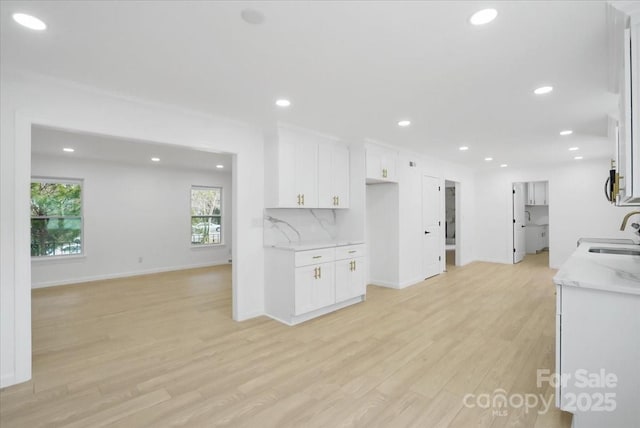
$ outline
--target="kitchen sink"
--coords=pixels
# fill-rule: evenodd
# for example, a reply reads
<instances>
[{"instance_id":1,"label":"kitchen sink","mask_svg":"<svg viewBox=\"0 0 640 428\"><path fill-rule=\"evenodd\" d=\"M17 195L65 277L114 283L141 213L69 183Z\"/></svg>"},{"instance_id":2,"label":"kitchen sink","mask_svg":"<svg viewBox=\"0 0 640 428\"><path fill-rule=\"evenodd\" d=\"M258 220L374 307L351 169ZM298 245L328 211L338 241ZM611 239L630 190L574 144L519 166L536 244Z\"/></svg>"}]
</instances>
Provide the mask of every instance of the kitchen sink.
<instances>
[{"instance_id":1,"label":"kitchen sink","mask_svg":"<svg viewBox=\"0 0 640 428\"><path fill-rule=\"evenodd\" d=\"M588 252L595 253L608 254L627 255L636 256L640 256L640 249L615 248L599 247L591 247Z\"/></svg>"}]
</instances>

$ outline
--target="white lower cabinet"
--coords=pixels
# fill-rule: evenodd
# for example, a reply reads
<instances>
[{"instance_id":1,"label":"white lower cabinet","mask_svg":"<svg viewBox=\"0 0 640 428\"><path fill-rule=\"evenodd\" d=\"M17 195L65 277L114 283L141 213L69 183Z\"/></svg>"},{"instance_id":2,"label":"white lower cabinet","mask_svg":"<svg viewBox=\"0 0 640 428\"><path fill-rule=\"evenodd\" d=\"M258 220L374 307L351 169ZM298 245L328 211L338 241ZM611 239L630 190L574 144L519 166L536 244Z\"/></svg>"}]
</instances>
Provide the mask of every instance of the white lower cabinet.
<instances>
[{"instance_id":1,"label":"white lower cabinet","mask_svg":"<svg viewBox=\"0 0 640 428\"><path fill-rule=\"evenodd\" d=\"M334 281L334 263L324 263L320 264L301 267L295 269L294 292L295 298L294 315L299 315L307 313L335 303L336 297L336 293Z\"/></svg>"},{"instance_id":2,"label":"white lower cabinet","mask_svg":"<svg viewBox=\"0 0 640 428\"><path fill-rule=\"evenodd\" d=\"M363 244L356 245L344 245L300 251L285 247L270 247L265 250L265 311L267 315L289 325L293 325L365 300L366 291L366 270Z\"/></svg>"},{"instance_id":3,"label":"white lower cabinet","mask_svg":"<svg viewBox=\"0 0 640 428\"><path fill-rule=\"evenodd\" d=\"M335 266L336 273L335 274L336 281L335 294L336 302L341 302L359 296L366 294L365 269L365 259L363 257L351 259L341 260L336 261Z\"/></svg>"}]
</instances>

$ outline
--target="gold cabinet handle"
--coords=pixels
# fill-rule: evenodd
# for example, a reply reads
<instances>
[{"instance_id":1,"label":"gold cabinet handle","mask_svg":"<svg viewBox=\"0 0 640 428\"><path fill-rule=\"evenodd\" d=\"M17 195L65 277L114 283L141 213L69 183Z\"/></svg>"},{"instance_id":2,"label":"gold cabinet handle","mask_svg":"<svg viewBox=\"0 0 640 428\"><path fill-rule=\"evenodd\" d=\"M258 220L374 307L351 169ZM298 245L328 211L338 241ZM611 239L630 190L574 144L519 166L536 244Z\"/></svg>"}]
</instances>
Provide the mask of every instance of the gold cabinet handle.
<instances>
[{"instance_id":1,"label":"gold cabinet handle","mask_svg":"<svg viewBox=\"0 0 640 428\"><path fill-rule=\"evenodd\" d=\"M300 205L301 205L301 196L299 193L297 196L297 204Z\"/></svg>"},{"instance_id":2,"label":"gold cabinet handle","mask_svg":"<svg viewBox=\"0 0 640 428\"><path fill-rule=\"evenodd\" d=\"M357 263L354 259L353 264L353 271L356 271L357 265Z\"/></svg>"},{"instance_id":3,"label":"gold cabinet handle","mask_svg":"<svg viewBox=\"0 0 640 428\"><path fill-rule=\"evenodd\" d=\"M339 206L339 196L336 196L336 205Z\"/></svg>"},{"instance_id":4,"label":"gold cabinet handle","mask_svg":"<svg viewBox=\"0 0 640 428\"><path fill-rule=\"evenodd\" d=\"M353 271L353 261L350 261L350 271Z\"/></svg>"},{"instance_id":5,"label":"gold cabinet handle","mask_svg":"<svg viewBox=\"0 0 640 428\"><path fill-rule=\"evenodd\" d=\"M351 250L347 252L350 254L352 254L357 252L357 250Z\"/></svg>"},{"instance_id":6,"label":"gold cabinet handle","mask_svg":"<svg viewBox=\"0 0 640 428\"><path fill-rule=\"evenodd\" d=\"M318 269L318 279L321 279L321 267L316 268Z\"/></svg>"},{"instance_id":7,"label":"gold cabinet handle","mask_svg":"<svg viewBox=\"0 0 640 428\"><path fill-rule=\"evenodd\" d=\"M314 279L318 279L318 268L314 268Z\"/></svg>"},{"instance_id":8,"label":"gold cabinet handle","mask_svg":"<svg viewBox=\"0 0 640 428\"><path fill-rule=\"evenodd\" d=\"M322 257L321 255L319 255L311 257L314 259L318 259Z\"/></svg>"},{"instance_id":9,"label":"gold cabinet handle","mask_svg":"<svg viewBox=\"0 0 640 428\"><path fill-rule=\"evenodd\" d=\"M301 200L303 206L305 203L304 198L304 194L301 195Z\"/></svg>"}]
</instances>

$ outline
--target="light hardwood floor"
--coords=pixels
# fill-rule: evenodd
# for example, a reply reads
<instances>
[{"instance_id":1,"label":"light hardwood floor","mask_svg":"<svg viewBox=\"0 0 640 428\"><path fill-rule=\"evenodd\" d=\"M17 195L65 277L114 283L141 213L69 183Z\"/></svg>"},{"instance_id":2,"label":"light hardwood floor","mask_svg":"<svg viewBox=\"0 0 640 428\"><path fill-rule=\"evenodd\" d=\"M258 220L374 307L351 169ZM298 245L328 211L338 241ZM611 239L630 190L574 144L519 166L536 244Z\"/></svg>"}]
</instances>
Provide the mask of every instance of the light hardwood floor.
<instances>
[{"instance_id":1,"label":"light hardwood floor","mask_svg":"<svg viewBox=\"0 0 640 428\"><path fill-rule=\"evenodd\" d=\"M230 268L226 266L37 290L33 292L33 381L0 391L0 424L2 428L49 426L89 427L112 426L345 427L570 427L570 417L552 407L547 414L510 407L502 417L491 408L467 408L463 403L464 394L492 393L500 387L510 393L553 394L551 387L536 388L536 368L554 369L555 301L546 252L515 266L477 263L455 269L403 291L369 286L366 302L291 328L264 317L237 324L231 320Z\"/></svg>"}]
</instances>

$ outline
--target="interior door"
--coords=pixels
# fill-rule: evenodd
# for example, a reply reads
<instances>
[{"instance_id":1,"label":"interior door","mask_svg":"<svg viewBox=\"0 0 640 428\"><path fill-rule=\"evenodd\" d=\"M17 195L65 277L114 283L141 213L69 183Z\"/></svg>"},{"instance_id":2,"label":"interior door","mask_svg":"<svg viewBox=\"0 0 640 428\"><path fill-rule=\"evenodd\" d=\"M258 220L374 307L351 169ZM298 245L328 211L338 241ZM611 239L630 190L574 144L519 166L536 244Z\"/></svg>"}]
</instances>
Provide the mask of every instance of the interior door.
<instances>
[{"instance_id":1,"label":"interior door","mask_svg":"<svg viewBox=\"0 0 640 428\"><path fill-rule=\"evenodd\" d=\"M523 260L526 250L525 230L526 226L525 217L525 183L514 183L512 190L513 212L513 217L512 221L513 225L513 263L517 263Z\"/></svg>"},{"instance_id":2,"label":"interior door","mask_svg":"<svg viewBox=\"0 0 640 428\"><path fill-rule=\"evenodd\" d=\"M441 235L440 204L440 183L438 178L427 176L423 176L422 185L422 206L423 242L422 246L423 260L423 277L428 278L440 274L442 270L441 258L442 252L440 236Z\"/></svg>"}]
</instances>

